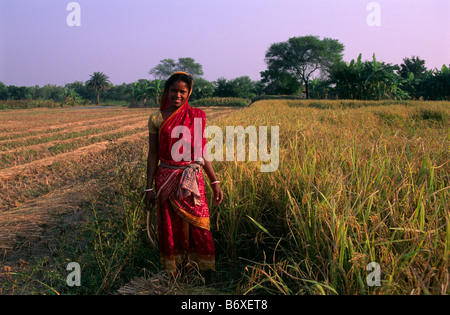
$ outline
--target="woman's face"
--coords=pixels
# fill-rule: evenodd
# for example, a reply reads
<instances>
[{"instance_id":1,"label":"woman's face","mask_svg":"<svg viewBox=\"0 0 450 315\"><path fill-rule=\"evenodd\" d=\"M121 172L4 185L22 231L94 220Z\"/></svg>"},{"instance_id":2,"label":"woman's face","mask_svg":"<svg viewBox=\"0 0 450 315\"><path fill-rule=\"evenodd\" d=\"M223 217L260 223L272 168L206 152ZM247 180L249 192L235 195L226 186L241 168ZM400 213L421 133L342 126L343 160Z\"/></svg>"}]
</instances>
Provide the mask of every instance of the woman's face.
<instances>
[{"instance_id":1,"label":"woman's face","mask_svg":"<svg viewBox=\"0 0 450 315\"><path fill-rule=\"evenodd\" d=\"M183 105L187 100L189 93L188 87L186 83L182 81L179 80L170 86L169 90L169 94L168 94L171 107L172 106L179 107Z\"/></svg>"}]
</instances>

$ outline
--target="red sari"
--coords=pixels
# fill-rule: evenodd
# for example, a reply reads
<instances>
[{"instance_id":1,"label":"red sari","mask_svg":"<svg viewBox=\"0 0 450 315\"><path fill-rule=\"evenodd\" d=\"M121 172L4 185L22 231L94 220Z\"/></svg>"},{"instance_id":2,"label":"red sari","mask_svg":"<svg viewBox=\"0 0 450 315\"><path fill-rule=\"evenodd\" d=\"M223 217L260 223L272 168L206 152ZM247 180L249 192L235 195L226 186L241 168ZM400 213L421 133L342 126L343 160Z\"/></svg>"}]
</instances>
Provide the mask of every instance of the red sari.
<instances>
[{"instance_id":1,"label":"red sari","mask_svg":"<svg viewBox=\"0 0 450 315\"><path fill-rule=\"evenodd\" d=\"M203 137L205 124L205 114L202 110L190 107L187 101L168 118L164 120L159 129L159 155L160 163L156 175L157 207L157 216L161 262L163 268L169 272L174 273L184 261L188 264L195 264L202 271L215 270L215 258L214 243L210 232L209 213L201 167L192 163L202 157L202 150L207 140ZM191 152L190 161L175 161L172 157L172 147L182 139L191 144ZM187 174L188 167L191 176L195 176L193 183L195 187L196 194L191 191L185 190L182 194L180 186L183 182L183 175ZM191 139L187 139L190 133L185 132L177 138L171 138L171 131L178 126L185 126L190 132ZM198 130L194 130L194 118L201 119L202 125L200 136ZM164 105L164 96L162 102Z\"/></svg>"}]
</instances>

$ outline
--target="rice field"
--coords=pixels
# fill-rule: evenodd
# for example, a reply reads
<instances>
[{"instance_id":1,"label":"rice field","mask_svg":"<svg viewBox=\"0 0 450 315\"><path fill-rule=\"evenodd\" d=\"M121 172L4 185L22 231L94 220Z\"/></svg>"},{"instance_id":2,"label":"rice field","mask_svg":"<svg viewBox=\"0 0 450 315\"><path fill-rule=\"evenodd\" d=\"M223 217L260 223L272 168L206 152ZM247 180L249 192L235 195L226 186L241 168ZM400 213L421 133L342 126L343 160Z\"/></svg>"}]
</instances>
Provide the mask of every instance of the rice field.
<instances>
[{"instance_id":1,"label":"rice field","mask_svg":"<svg viewBox=\"0 0 450 315\"><path fill-rule=\"evenodd\" d=\"M279 169L267 174L260 171L261 161L216 161L214 166L226 198L220 206L210 204L212 233L216 243L216 272L213 278L215 283L201 291L198 286L187 285L182 293L207 294L214 292L237 294L352 294L449 294L450 214L449 210L450 168L449 102L405 102L401 103L350 101L262 100L242 109L224 112L207 112L207 123L224 129L228 126L279 126ZM16 279L5 268L0 292L60 293L65 294L89 293L102 294L128 292L148 294L169 291L153 285L161 282L157 249L151 248L145 230L145 213L142 201L147 156L146 127L148 110L117 109L113 112L97 110L55 112L56 118L49 109L1 112L1 194L0 227L3 219L37 196L57 204L62 196L76 199L83 225L68 219L66 211L56 211L70 231L54 237L62 248L50 263L45 259L38 260ZM67 261L78 261L83 267L84 286L70 289L65 283ZM151 234L157 238L153 219ZM95 154L93 147L103 147ZM44 217L36 221L43 222L49 219Z\"/></svg>"},{"instance_id":2,"label":"rice field","mask_svg":"<svg viewBox=\"0 0 450 315\"><path fill-rule=\"evenodd\" d=\"M151 110L145 109L112 108L106 109L72 109L33 109L29 110L7 111L2 112L0 116L0 179L8 179L13 178L27 169L49 164L59 160L82 155L98 150L104 149L107 144L113 142L133 141L138 138L145 138L148 133L147 126L148 116ZM210 113L215 112L215 115L228 110L227 108L219 110L213 108L205 110Z\"/></svg>"},{"instance_id":3,"label":"rice field","mask_svg":"<svg viewBox=\"0 0 450 315\"><path fill-rule=\"evenodd\" d=\"M246 276L248 281L241 289L247 293L301 294L449 294L449 271L450 229L449 196L450 164L449 103L431 103L415 102L391 105L381 103L296 101L261 101L246 109L245 113L236 113L223 120L223 124L248 124L250 116L256 125L280 125L280 169L276 172L267 174L258 172L258 166L244 163L224 163L221 173L228 198L216 218L229 253L234 257L245 257L248 263ZM371 272L366 269L371 262L379 265L381 285L369 286L367 282Z\"/></svg>"}]
</instances>

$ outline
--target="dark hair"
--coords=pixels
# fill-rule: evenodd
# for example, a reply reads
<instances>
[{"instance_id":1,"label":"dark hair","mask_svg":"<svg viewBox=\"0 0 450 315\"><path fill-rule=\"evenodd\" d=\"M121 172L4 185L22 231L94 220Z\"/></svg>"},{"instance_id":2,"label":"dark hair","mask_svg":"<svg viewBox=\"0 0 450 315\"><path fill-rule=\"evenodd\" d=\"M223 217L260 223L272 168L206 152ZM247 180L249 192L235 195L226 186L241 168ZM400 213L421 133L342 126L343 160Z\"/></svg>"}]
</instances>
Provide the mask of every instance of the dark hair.
<instances>
[{"instance_id":1,"label":"dark hair","mask_svg":"<svg viewBox=\"0 0 450 315\"><path fill-rule=\"evenodd\" d=\"M191 76L181 73L180 73L172 75L166 82L165 85L165 90L167 90L168 91L171 85L178 81L181 81L187 84L188 90L190 90L191 89L193 80Z\"/></svg>"}]
</instances>

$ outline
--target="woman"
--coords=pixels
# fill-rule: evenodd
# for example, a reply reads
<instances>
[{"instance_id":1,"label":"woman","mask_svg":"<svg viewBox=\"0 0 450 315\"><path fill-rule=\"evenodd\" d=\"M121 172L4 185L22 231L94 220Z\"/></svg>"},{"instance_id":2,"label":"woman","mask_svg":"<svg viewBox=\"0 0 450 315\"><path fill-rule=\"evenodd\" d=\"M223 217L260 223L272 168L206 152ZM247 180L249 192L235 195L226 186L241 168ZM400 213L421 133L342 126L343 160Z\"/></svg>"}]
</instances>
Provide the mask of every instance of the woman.
<instances>
[{"instance_id":1,"label":"woman","mask_svg":"<svg viewBox=\"0 0 450 315\"><path fill-rule=\"evenodd\" d=\"M157 215L159 242L162 267L172 274L176 274L178 269L183 262L190 266L192 262L202 271L215 270L214 244L209 228L209 213L202 174L202 166L208 177L214 194L214 204L219 204L223 198L223 194L209 158L203 159L203 149L206 143L204 136L205 120L205 114L202 110L190 107L188 103L189 96L192 92L193 80L186 72L176 72L166 82L161 101L160 110L150 116L149 123L149 151L147 169L146 205L149 212L156 200L157 207ZM197 127L201 125L201 134ZM180 160L180 153L184 158ZM152 187L155 179L155 188ZM171 132L175 130L184 132Z\"/></svg>"}]
</instances>

